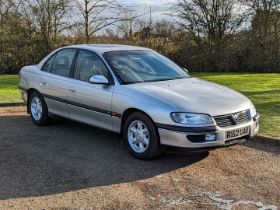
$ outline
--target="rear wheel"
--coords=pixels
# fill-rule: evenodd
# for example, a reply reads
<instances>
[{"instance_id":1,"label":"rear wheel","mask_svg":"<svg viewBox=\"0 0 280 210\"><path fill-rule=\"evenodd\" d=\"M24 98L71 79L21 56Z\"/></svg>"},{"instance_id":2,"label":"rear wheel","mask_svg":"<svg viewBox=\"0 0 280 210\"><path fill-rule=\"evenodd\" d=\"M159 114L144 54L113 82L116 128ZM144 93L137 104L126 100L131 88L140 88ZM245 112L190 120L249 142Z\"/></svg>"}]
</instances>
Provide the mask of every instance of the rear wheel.
<instances>
[{"instance_id":1,"label":"rear wheel","mask_svg":"<svg viewBox=\"0 0 280 210\"><path fill-rule=\"evenodd\" d=\"M47 106L44 99L40 93L36 92L35 92L30 96L29 103L29 109L32 121L37 125L46 125L48 122L48 111Z\"/></svg>"},{"instance_id":2,"label":"rear wheel","mask_svg":"<svg viewBox=\"0 0 280 210\"><path fill-rule=\"evenodd\" d=\"M140 112L135 112L130 115L127 119L125 123L123 132L125 141L130 152L133 156L139 159L146 159L146 160L155 158L161 155L160 147L160 143L158 135L157 129L152 121L149 117L144 114Z\"/></svg>"}]
</instances>

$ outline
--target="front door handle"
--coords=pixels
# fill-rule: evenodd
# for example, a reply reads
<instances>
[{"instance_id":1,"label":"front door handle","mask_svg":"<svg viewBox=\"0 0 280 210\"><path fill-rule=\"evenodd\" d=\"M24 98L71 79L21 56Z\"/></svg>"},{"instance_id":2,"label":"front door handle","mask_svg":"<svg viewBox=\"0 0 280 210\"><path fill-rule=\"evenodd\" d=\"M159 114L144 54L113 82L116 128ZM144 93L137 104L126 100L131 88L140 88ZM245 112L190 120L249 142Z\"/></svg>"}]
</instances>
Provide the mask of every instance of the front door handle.
<instances>
[{"instance_id":1,"label":"front door handle","mask_svg":"<svg viewBox=\"0 0 280 210\"><path fill-rule=\"evenodd\" d=\"M47 82L40 82L40 86L42 87L43 86L47 86Z\"/></svg>"}]
</instances>

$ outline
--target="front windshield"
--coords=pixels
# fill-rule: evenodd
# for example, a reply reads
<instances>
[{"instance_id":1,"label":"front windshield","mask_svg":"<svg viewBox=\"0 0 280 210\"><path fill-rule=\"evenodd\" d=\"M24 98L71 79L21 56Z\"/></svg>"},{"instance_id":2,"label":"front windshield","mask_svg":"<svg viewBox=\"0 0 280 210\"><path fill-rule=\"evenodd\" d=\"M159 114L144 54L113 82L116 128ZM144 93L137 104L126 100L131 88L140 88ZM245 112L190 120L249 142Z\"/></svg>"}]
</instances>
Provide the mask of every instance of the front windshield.
<instances>
[{"instance_id":1,"label":"front windshield","mask_svg":"<svg viewBox=\"0 0 280 210\"><path fill-rule=\"evenodd\" d=\"M161 55L152 51L115 51L103 53L105 58L117 74L123 83L127 84L145 82L169 80L185 78L190 77L187 73L174 63L168 59Z\"/></svg>"}]
</instances>

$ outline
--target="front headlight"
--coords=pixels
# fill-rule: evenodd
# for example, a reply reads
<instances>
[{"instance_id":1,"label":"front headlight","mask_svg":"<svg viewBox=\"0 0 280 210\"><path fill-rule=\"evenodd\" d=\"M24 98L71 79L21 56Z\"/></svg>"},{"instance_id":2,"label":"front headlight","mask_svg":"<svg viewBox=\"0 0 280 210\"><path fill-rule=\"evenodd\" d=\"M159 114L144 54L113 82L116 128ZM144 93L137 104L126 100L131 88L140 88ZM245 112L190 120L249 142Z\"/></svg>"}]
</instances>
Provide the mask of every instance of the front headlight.
<instances>
[{"instance_id":1,"label":"front headlight","mask_svg":"<svg viewBox=\"0 0 280 210\"><path fill-rule=\"evenodd\" d=\"M171 113L171 117L174 122L187 125L203 125L212 124L213 122L212 118L210 115L204 114L186 113L179 113L175 112L177 113Z\"/></svg>"},{"instance_id":2,"label":"front headlight","mask_svg":"<svg viewBox=\"0 0 280 210\"><path fill-rule=\"evenodd\" d=\"M252 103L250 110L250 112L251 118L252 118L257 114L256 109Z\"/></svg>"}]
</instances>

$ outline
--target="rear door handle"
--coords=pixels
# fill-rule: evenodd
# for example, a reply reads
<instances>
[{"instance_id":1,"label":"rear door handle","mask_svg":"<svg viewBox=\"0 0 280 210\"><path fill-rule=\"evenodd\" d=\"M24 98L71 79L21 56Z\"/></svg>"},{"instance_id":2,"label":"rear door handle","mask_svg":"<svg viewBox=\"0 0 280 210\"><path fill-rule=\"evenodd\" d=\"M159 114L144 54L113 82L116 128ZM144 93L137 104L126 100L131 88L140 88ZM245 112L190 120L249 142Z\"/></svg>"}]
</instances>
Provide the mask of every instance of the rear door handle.
<instances>
[{"instance_id":1,"label":"rear door handle","mask_svg":"<svg viewBox=\"0 0 280 210\"><path fill-rule=\"evenodd\" d=\"M72 93L76 93L76 90L72 89L70 89L68 90Z\"/></svg>"}]
</instances>

